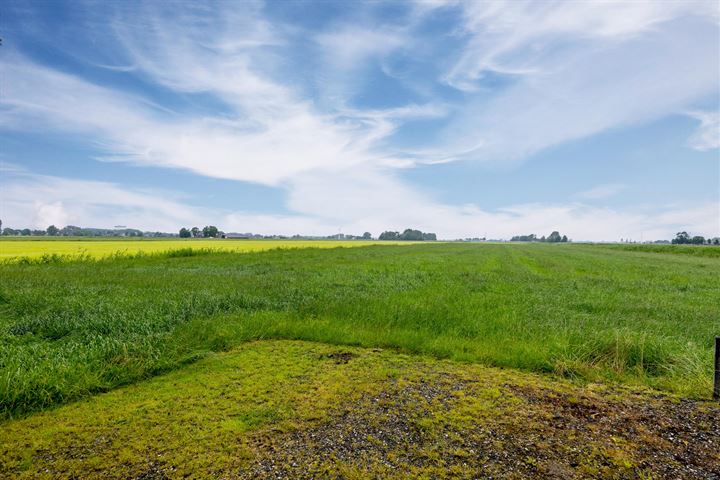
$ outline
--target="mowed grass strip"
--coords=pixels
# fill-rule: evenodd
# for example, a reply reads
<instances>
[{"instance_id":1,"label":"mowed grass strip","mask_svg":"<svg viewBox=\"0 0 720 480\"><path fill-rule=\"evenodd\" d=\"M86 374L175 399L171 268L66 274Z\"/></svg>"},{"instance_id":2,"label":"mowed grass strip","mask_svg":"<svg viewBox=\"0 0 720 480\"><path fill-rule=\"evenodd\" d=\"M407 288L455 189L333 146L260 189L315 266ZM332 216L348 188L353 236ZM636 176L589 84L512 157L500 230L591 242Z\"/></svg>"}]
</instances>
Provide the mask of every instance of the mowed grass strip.
<instances>
[{"instance_id":1,"label":"mowed grass strip","mask_svg":"<svg viewBox=\"0 0 720 480\"><path fill-rule=\"evenodd\" d=\"M431 244L356 248L276 250L243 254L221 253L185 256L166 255L46 264L7 264L0 266L0 408L3 417L20 415L87 396L162 373L252 339L296 339L373 347L388 347L445 358L552 373L585 380L605 380L647 385L694 397L707 397L711 389L713 336L720 332L720 258L621 251L578 245Z\"/></svg>"}]
</instances>

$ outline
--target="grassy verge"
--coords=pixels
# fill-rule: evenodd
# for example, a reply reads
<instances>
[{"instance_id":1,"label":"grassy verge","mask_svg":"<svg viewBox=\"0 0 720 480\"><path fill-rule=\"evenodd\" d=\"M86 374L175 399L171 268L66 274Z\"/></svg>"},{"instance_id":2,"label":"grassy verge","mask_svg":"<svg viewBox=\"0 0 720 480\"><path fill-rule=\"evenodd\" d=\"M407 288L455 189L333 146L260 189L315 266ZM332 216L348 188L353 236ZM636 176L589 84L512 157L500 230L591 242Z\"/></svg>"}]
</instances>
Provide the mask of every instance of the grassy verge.
<instances>
[{"instance_id":1,"label":"grassy verge","mask_svg":"<svg viewBox=\"0 0 720 480\"><path fill-rule=\"evenodd\" d=\"M0 265L0 406L3 417L21 415L154 376L249 340L264 338L303 339L337 344L388 347L445 358L548 372L589 380L601 379L649 386L699 398L710 394L712 339L720 330L720 260L686 255L655 255L575 245L480 245L438 244L319 250L279 250L243 254L215 253L196 256L151 255L93 261Z\"/></svg>"},{"instance_id":2,"label":"grassy verge","mask_svg":"<svg viewBox=\"0 0 720 480\"><path fill-rule=\"evenodd\" d=\"M0 425L0 476L7 478L277 478L479 478L709 478L720 466L720 433L715 426L720 410L715 404L684 401L637 389L584 386L540 376L383 351L292 341L251 342L234 351L212 355L186 368L79 402Z\"/></svg>"}]
</instances>

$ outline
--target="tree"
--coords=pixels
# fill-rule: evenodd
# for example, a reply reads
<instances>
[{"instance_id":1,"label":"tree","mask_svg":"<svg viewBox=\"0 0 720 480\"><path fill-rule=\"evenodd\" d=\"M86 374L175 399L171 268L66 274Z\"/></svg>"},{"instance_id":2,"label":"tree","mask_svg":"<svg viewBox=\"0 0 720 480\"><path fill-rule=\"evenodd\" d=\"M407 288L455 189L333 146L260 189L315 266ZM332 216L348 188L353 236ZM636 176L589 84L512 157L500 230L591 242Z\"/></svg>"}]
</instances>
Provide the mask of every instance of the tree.
<instances>
[{"instance_id":1,"label":"tree","mask_svg":"<svg viewBox=\"0 0 720 480\"><path fill-rule=\"evenodd\" d=\"M399 237L400 240L413 241L419 241L423 240L423 235L421 231L417 230L410 229L406 229Z\"/></svg>"},{"instance_id":2,"label":"tree","mask_svg":"<svg viewBox=\"0 0 720 480\"><path fill-rule=\"evenodd\" d=\"M190 238L192 234L191 235L191 231L184 227L180 229L179 233L179 237L182 238Z\"/></svg>"},{"instance_id":3,"label":"tree","mask_svg":"<svg viewBox=\"0 0 720 480\"><path fill-rule=\"evenodd\" d=\"M29 228L24 228L26 229L22 229L21 234L21 235L26 236L30 236L32 232L31 231Z\"/></svg>"},{"instance_id":4,"label":"tree","mask_svg":"<svg viewBox=\"0 0 720 480\"><path fill-rule=\"evenodd\" d=\"M436 241L437 239L436 235L435 233L431 233L427 232L429 233L422 233L422 240L427 241Z\"/></svg>"},{"instance_id":5,"label":"tree","mask_svg":"<svg viewBox=\"0 0 720 480\"><path fill-rule=\"evenodd\" d=\"M673 239L671 243L676 244L685 244L690 243L690 238L687 232L683 231L677 233L675 238Z\"/></svg>"},{"instance_id":6,"label":"tree","mask_svg":"<svg viewBox=\"0 0 720 480\"><path fill-rule=\"evenodd\" d=\"M532 242L538 240L535 234L531 234L529 235L517 235L512 237L510 241Z\"/></svg>"},{"instance_id":7,"label":"tree","mask_svg":"<svg viewBox=\"0 0 720 480\"><path fill-rule=\"evenodd\" d=\"M66 226L60 230L59 234L63 236L81 236L82 234L82 230L81 228L76 226L75 226L70 225Z\"/></svg>"},{"instance_id":8,"label":"tree","mask_svg":"<svg viewBox=\"0 0 720 480\"><path fill-rule=\"evenodd\" d=\"M552 243L560 242L562 239L558 231L553 231L549 236L547 239L547 242L554 242Z\"/></svg>"},{"instance_id":9,"label":"tree","mask_svg":"<svg viewBox=\"0 0 720 480\"><path fill-rule=\"evenodd\" d=\"M193 238L201 237L200 236L200 229L197 227L192 227L191 232Z\"/></svg>"},{"instance_id":10,"label":"tree","mask_svg":"<svg viewBox=\"0 0 720 480\"><path fill-rule=\"evenodd\" d=\"M363 236L362 234L362 239L367 240L371 240L372 238L372 236L370 232L364 232Z\"/></svg>"},{"instance_id":11,"label":"tree","mask_svg":"<svg viewBox=\"0 0 720 480\"><path fill-rule=\"evenodd\" d=\"M382 233L381 233L379 237L379 240L398 240L399 236L399 233L395 231L386 231Z\"/></svg>"},{"instance_id":12,"label":"tree","mask_svg":"<svg viewBox=\"0 0 720 480\"><path fill-rule=\"evenodd\" d=\"M565 235L563 235L561 241L562 242L568 242L568 237Z\"/></svg>"},{"instance_id":13,"label":"tree","mask_svg":"<svg viewBox=\"0 0 720 480\"><path fill-rule=\"evenodd\" d=\"M59 232L59 230L56 226L52 225L50 225L46 230L48 235L51 236L57 236Z\"/></svg>"},{"instance_id":14,"label":"tree","mask_svg":"<svg viewBox=\"0 0 720 480\"><path fill-rule=\"evenodd\" d=\"M697 245L701 245L705 243L705 240L703 236L695 236L691 238L691 243Z\"/></svg>"},{"instance_id":15,"label":"tree","mask_svg":"<svg viewBox=\"0 0 720 480\"><path fill-rule=\"evenodd\" d=\"M206 238L211 237L215 238L218 234L218 230L217 227L213 226L205 226L202 231L202 235Z\"/></svg>"}]
</instances>

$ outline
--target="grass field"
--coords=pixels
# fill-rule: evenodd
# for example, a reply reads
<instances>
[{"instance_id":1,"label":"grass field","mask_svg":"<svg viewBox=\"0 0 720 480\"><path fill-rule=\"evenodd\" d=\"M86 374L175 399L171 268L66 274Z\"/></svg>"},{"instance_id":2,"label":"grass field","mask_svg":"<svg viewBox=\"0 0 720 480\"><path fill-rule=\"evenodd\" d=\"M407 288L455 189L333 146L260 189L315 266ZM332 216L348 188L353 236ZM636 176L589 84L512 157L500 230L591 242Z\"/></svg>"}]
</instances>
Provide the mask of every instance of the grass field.
<instances>
[{"instance_id":1,"label":"grass field","mask_svg":"<svg viewBox=\"0 0 720 480\"><path fill-rule=\"evenodd\" d=\"M155 253L188 248L235 252L261 251L282 248L324 248L368 246L378 242L355 240L351 241L337 240L248 240L226 239L156 239L152 238L142 239L126 238L122 239L112 238L79 238L6 237L0 239L0 260L20 257L33 258L56 255L63 256L86 256L97 258L120 254Z\"/></svg>"},{"instance_id":2,"label":"grass field","mask_svg":"<svg viewBox=\"0 0 720 480\"><path fill-rule=\"evenodd\" d=\"M242 254L195 252L191 250L137 257L115 256L107 259L0 265L0 404L3 417L25 414L108 390L181 367L216 351L225 351L252 339L303 339L335 344L387 347L439 357L556 374L586 380L602 379L649 386L695 397L707 397L710 391L712 339L720 330L720 258L702 256L609 249L581 245L429 244L354 248L274 250Z\"/></svg>"},{"instance_id":3,"label":"grass field","mask_svg":"<svg viewBox=\"0 0 720 480\"><path fill-rule=\"evenodd\" d=\"M0 241L0 246L12 245L17 255L0 262L0 478L341 478L709 478L720 470L720 407L710 402L712 339L720 330L720 258L709 248L525 244L474 244L446 243L365 245L360 248L287 248L288 242L237 242L263 251L223 252L215 247L226 242L146 240L23 241ZM293 247L363 245L359 242L289 242ZM78 255L76 244L86 245L86 254Z\"/></svg>"}]
</instances>

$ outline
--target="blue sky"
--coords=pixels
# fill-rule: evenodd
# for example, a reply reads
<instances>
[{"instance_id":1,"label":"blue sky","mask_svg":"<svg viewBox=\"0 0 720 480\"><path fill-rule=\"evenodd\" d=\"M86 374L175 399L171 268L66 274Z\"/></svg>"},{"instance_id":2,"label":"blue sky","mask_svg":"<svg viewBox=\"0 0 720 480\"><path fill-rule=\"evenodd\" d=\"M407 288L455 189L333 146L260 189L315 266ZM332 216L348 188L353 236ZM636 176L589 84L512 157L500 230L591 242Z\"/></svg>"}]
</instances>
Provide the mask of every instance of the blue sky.
<instances>
[{"instance_id":1,"label":"blue sky","mask_svg":"<svg viewBox=\"0 0 720 480\"><path fill-rule=\"evenodd\" d=\"M183 226L214 224L227 231L321 235L416 228L436 232L443 238L486 236L494 238L559 230L575 240L667 239L680 230L720 237L720 6L715 1L649 2L524 2L435 0L412 2L156 2L8 1L0 14L0 216L5 226L43 228L50 224L107 227L121 225L150 230L174 231Z\"/></svg>"}]
</instances>

